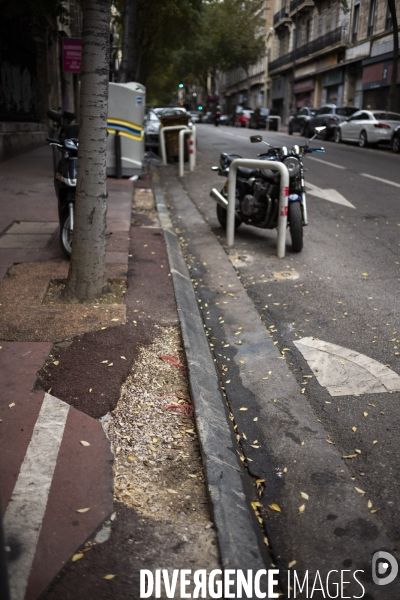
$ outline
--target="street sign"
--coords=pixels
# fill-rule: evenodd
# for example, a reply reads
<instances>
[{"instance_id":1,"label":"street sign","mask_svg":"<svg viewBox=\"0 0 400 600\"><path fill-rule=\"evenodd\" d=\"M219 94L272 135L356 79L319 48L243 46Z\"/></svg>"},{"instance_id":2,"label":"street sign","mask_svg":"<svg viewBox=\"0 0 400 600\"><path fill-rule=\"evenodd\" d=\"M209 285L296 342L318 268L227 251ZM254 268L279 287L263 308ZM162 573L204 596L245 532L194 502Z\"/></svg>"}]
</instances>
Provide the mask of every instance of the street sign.
<instances>
[{"instance_id":1,"label":"street sign","mask_svg":"<svg viewBox=\"0 0 400 600\"><path fill-rule=\"evenodd\" d=\"M63 72L81 73L82 46L82 40L78 38L62 38L63 56Z\"/></svg>"}]
</instances>

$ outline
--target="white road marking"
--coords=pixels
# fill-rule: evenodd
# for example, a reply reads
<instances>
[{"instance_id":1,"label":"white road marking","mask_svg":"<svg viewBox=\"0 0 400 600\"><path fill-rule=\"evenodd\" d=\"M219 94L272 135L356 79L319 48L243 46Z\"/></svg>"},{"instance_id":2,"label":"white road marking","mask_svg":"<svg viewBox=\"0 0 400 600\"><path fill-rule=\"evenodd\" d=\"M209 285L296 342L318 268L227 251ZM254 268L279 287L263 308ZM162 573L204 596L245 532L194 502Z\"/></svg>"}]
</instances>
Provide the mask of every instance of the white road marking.
<instances>
[{"instance_id":1,"label":"white road marking","mask_svg":"<svg viewBox=\"0 0 400 600\"><path fill-rule=\"evenodd\" d=\"M395 391L400 391L400 376L377 361L357 352L337 345L308 337L293 342L307 361L321 386L326 387L331 396L337 396Z\"/></svg>"},{"instance_id":2,"label":"white road marking","mask_svg":"<svg viewBox=\"0 0 400 600\"><path fill-rule=\"evenodd\" d=\"M385 183L389 185L395 186L400 188L400 184L382 178L368 174L364 173L361 173L360 175Z\"/></svg>"},{"instance_id":3,"label":"white road marking","mask_svg":"<svg viewBox=\"0 0 400 600\"><path fill-rule=\"evenodd\" d=\"M8 571L10 582L11 600L23 600L31 568L35 554L38 540L47 504L49 492L60 446L69 412L69 405L46 393L43 402L19 475L4 517L4 526L6 545L18 548L19 553L14 561L8 563Z\"/></svg>"},{"instance_id":4,"label":"white road marking","mask_svg":"<svg viewBox=\"0 0 400 600\"><path fill-rule=\"evenodd\" d=\"M325 200L355 209L356 207L340 194L337 190L331 189L322 189L306 181L306 188L308 188L308 192L309 194Z\"/></svg>"},{"instance_id":5,"label":"white road marking","mask_svg":"<svg viewBox=\"0 0 400 600\"><path fill-rule=\"evenodd\" d=\"M326 165L331 166L335 168L342 169L346 170L346 167L339 165L323 160L313 157L308 157L307 160L312 160Z\"/></svg>"}]
</instances>

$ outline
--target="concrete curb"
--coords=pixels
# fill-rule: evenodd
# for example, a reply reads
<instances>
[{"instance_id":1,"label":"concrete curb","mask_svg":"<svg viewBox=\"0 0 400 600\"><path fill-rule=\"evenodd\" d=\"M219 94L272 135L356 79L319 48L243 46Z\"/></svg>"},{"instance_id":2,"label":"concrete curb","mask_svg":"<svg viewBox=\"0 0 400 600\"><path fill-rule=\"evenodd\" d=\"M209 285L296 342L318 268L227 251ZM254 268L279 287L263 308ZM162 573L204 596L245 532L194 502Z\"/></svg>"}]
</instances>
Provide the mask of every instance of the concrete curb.
<instances>
[{"instance_id":1,"label":"concrete curb","mask_svg":"<svg viewBox=\"0 0 400 600\"><path fill-rule=\"evenodd\" d=\"M271 567L271 562L262 542L261 531L250 504L247 474L238 457L235 441L232 434L226 404L208 344L189 273L163 197L158 172L153 172L153 188L160 221L164 234L173 281L184 346L189 370L189 382L192 398L195 405L195 416L200 441L214 521L217 531L222 564L223 568L257 570Z\"/></svg>"}]
</instances>

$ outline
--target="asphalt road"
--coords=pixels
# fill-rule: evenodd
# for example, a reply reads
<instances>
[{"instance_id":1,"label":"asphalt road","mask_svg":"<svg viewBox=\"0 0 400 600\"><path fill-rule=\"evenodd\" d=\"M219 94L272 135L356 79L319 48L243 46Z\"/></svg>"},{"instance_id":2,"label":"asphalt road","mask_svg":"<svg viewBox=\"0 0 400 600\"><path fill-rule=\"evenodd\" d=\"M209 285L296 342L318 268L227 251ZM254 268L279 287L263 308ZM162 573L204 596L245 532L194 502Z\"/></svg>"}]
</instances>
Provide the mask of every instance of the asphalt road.
<instances>
[{"instance_id":1,"label":"asphalt road","mask_svg":"<svg viewBox=\"0 0 400 600\"><path fill-rule=\"evenodd\" d=\"M297 381L298 387L311 409L316 421L323 425L328 440L342 456L354 456L343 460L343 464L376 520L396 547L400 538L399 473L400 458L399 441L400 418L399 391L371 393L372 389L344 366L344 378L354 389L354 393L331 395L327 389L329 381L321 385L302 354L294 343L302 338L316 338L366 356L400 374L400 331L398 293L400 277L400 210L398 205L400 188L400 158L386 149L362 149L354 146L314 140L313 145L325 147L326 154L305 158L306 181L320 188L337 190L354 208L307 195L309 224L305 230L303 251L299 254L291 254L289 234L286 259L276 259L276 232L261 230L242 225L235 233L235 247L226 250L249 297ZM216 219L215 204L208 195L212 187L222 187L223 180L208 168L218 164L220 151L235 152L247 158L257 157L264 147L249 143L249 136L259 132L272 145L292 145L304 140L297 135L198 125L198 165L195 172L185 177L184 186L211 229L224 246L225 236ZM272 275L277 272L291 273L291 278L278 279ZM329 364L325 368L327 380L333 376Z\"/></svg>"}]
</instances>

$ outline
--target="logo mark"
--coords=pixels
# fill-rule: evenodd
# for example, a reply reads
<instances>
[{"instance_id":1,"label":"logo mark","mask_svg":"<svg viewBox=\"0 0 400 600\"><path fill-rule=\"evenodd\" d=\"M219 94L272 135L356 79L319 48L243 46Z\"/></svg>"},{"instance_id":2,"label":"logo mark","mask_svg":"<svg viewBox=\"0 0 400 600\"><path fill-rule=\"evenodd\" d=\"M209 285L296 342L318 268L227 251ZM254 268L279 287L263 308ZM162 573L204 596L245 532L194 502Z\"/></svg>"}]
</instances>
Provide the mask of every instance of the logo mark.
<instances>
[{"instance_id":1,"label":"logo mark","mask_svg":"<svg viewBox=\"0 0 400 600\"><path fill-rule=\"evenodd\" d=\"M382 551L374 553L372 560L372 577L375 584L380 585L387 585L394 581L398 573L398 564L396 558L388 552Z\"/></svg>"}]
</instances>

